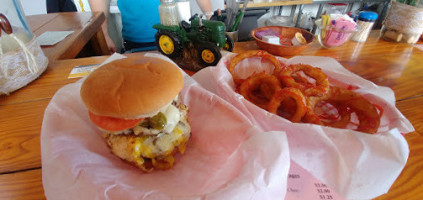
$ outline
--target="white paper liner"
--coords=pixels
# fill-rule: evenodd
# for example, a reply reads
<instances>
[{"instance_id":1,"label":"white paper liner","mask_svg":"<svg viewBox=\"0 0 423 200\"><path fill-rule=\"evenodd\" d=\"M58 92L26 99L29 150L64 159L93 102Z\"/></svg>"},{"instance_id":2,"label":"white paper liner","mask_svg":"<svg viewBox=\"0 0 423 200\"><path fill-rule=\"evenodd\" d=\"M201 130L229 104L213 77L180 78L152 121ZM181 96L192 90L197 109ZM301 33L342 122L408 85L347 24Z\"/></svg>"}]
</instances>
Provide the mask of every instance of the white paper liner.
<instances>
[{"instance_id":1,"label":"white paper liner","mask_svg":"<svg viewBox=\"0 0 423 200\"><path fill-rule=\"evenodd\" d=\"M381 119L381 126L376 135L372 135L350 130L334 128L302 123L292 123L285 119L270 113L256 106L234 91L234 84L231 75L226 68L233 54L229 54L222 58L216 67L203 69L193 76L202 86L226 100L233 105L247 117L252 123L257 125L265 131L277 130L286 132L288 137L291 159L347 199L371 199L387 192L406 164L409 152L408 145L401 133L408 133L414 131L413 125L395 108L395 97L393 91L386 87L378 86L350 72L332 58L322 57L295 57L290 59L278 58L281 63L291 64L298 63L309 64L322 69L328 76L332 84L341 87L351 86L360 89L355 90L374 103L378 104L383 110L383 115ZM261 58L247 58L238 64L235 71L246 73L251 66L263 66L267 68L271 64L263 62Z\"/></svg>"},{"instance_id":2,"label":"white paper liner","mask_svg":"<svg viewBox=\"0 0 423 200\"><path fill-rule=\"evenodd\" d=\"M90 122L87 111L80 98L79 92L82 80L64 87L57 92L49 104L45 112L41 133L42 175L45 194L48 199L203 199L272 199L276 197L283 198L286 193L287 176L290 164L289 152L286 135L283 131L276 131L264 132L256 127L230 104L199 86L191 77L184 75L184 88L181 92L182 101L189 106L189 119L192 130L192 135L184 155L176 157L176 162L172 169L164 171L158 170L148 174L143 173L138 169L128 164L111 154L99 130ZM121 55L114 55L108 61L122 57Z\"/></svg>"}]
</instances>

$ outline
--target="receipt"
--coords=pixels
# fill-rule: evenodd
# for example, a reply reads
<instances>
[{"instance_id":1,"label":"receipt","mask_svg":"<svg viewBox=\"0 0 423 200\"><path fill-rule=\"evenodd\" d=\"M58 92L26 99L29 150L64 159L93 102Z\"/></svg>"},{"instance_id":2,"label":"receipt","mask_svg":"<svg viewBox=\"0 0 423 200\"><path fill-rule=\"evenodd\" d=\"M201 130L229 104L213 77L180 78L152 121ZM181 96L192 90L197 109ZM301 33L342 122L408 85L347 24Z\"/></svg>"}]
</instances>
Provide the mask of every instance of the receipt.
<instances>
[{"instance_id":1,"label":"receipt","mask_svg":"<svg viewBox=\"0 0 423 200\"><path fill-rule=\"evenodd\" d=\"M296 163L291 160L291 165L288 176L287 192L286 195L285 200L298 200L305 199L326 200L342 200L346 199L342 197L327 185L320 181Z\"/></svg>"}]
</instances>

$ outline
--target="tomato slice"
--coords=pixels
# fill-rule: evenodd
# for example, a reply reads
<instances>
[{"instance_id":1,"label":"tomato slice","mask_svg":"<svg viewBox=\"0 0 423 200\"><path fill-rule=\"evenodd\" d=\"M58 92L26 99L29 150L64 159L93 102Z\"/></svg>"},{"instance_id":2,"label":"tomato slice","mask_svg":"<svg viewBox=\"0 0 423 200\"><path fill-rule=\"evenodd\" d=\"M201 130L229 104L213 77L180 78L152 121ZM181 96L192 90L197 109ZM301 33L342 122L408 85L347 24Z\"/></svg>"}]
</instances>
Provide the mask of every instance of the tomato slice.
<instances>
[{"instance_id":1,"label":"tomato slice","mask_svg":"<svg viewBox=\"0 0 423 200\"><path fill-rule=\"evenodd\" d=\"M98 115L91 113L93 112L89 112L89 116L92 122L99 127L106 130L113 131L119 131L131 128L137 125L144 118L134 119L128 119L130 120L124 119Z\"/></svg>"}]
</instances>

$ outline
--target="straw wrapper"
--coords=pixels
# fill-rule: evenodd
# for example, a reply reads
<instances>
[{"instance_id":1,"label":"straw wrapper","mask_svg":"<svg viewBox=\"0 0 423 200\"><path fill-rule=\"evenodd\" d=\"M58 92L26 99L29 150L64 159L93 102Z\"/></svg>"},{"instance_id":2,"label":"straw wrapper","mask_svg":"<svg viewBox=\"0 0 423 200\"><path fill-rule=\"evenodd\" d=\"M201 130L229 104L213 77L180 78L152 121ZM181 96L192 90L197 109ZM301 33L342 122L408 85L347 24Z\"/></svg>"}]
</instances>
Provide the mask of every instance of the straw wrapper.
<instances>
[{"instance_id":1,"label":"straw wrapper","mask_svg":"<svg viewBox=\"0 0 423 200\"><path fill-rule=\"evenodd\" d=\"M370 199L386 193L402 170L407 160L409 152L408 144L401 134L415 131L411 124L395 107L395 96L391 89L378 86L348 71L334 59L322 57L294 57L289 60L278 58L280 62L288 64L302 63L321 68L328 76L331 84L344 88L350 86L360 89L354 90L379 106L384 110L381 119L381 125L376 135L372 135L350 130L333 128L310 124L298 123L292 123L285 119L270 113L256 106L245 99L239 94L234 91L234 84L231 75L226 68L233 54L229 54L221 59L217 67L204 69L193 76L202 86L226 100L240 111L250 120L265 131L280 130L287 132L291 159L347 199ZM235 69L240 78L248 77L257 66L272 70L272 65L261 58L247 58L240 62Z\"/></svg>"},{"instance_id":2,"label":"straw wrapper","mask_svg":"<svg viewBox=\"0 0 423 200\"><path fill-rule=\"evenodd\" d=\"M46 109L43 122L41 134L42 167L43 185L47 199L206 199L272 199L285 196L287 179L290 162L286 134L282 131L276 131L264 132L255 126L229 103L200 87L191 77L184 75L184 87L180 94L185 104L190 108L189 117L192 130L192 135L184 155L177 157L173 168L165 171L158 170L148 174L143 173L138 169L122 161L111 153L101 135L100 131L90 122L87 111L80 98L79 92L82 80L64 87L57 92Z\"/></svg>"}]
</instances>

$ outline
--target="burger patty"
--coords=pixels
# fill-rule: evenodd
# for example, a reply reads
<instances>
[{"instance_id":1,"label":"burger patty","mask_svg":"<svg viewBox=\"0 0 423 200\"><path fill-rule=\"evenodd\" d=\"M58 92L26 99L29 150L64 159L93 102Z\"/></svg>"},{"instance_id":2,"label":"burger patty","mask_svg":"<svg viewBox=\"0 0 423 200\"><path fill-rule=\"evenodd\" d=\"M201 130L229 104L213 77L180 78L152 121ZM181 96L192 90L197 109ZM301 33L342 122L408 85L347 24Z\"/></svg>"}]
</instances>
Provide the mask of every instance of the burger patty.
<instances>
[{"instance_id":1,"label":"burger patty","mask_svg":"<svg viewBox=\"0 0 423 200\"><path fill-rule=\"evenodd\" d=\"M173 155L179 151L182 155L185 150L186 144L190 137L191 131L187 118L188 107L183 104L178 105L180 112L180 119L173 130L169 133L165 132L160 132L160 130L154 130L143 127L143 129L148 131L145 135L141 132L135 135L133 130L130 133L120 134L105 133L105 137L108 145L111 149L112 153L124 160L133 164L145 171L150 171L154 168L163 169L170 169L173 165ZM159 131L158 134L151 134L150 131L156 132Z\"/></svg>"}]
</instances>

